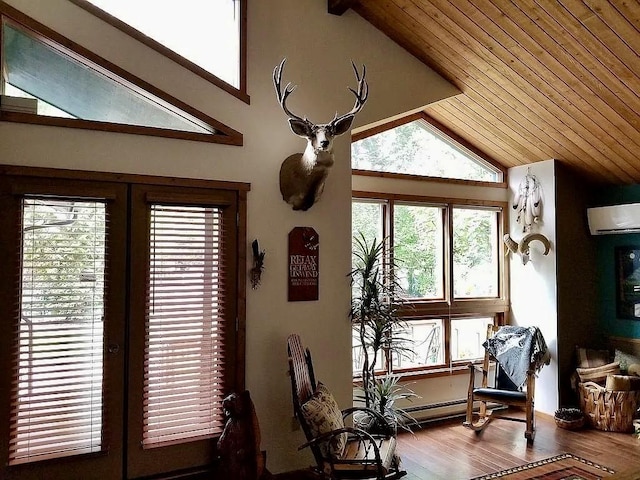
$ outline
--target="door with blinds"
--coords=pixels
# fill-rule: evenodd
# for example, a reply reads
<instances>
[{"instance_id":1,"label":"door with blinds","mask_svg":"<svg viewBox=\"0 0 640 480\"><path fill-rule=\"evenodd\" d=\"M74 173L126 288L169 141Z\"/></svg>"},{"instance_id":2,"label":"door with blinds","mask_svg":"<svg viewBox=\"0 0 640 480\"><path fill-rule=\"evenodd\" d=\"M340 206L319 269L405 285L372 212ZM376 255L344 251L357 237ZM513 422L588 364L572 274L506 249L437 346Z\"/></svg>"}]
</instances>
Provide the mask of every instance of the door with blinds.
<instances>
[{"instance_id":1,"label":"door with blinds","mask_svg":"<svg viewBox=\"0 0 640 480\"><path fill-rule=\"evenodd\" d=\"M1 177L1 202L3 213L0 231L4 276L0 306L3 373L1 377L0 424L9 428L3 432L1 445L6 464L3 478L37 479L48 478L71 478L69 472L92 471L92 478L119 478L122 471L123 398L113 393L122 391L123 354L118 349L124 342L124 302L118 293L125 285L125 235L112 226L124 223L126 208L126 187L121 185L105 187L78 181L56 183L37 181L16 183Z\"/></svg>"},{"instance_id":2,"label":"door with blinds","mask_svg":"<svg viewBox=\"0 0 640 480\"><path fill-rule=\"evenodd\" d=\"M215 439L223 430L222 398L230 391L243 386L237 375L238 245L238 191L224 189L55 180L0 177L0 205L5 212L0 221L0 262L7 267L0 293L0 357L6 368L0 379L0 425L7 425L0 442L3 478L36 479L100 479L137 478L179 471L204 469L213 462Z\"/></svg>"},{"instance_id":3,"label":"door with blinds","mask_svg":"<svg viewBox=\"0 0 640 480\"><path fill-rule=\"evenodd\" d=\"M205 193L198 189L176 192L169 187L151 186L134 186L132 190L132 243L139 246L132 255L129 383L136 395L130 397L127 470L131 478L207 464L214 460L211 438L222 433L223 417L220 405L235 376L235 363L224 345L235 337L236 303L236 282L237 204L235 192L222 191Z\"/></svg>"}]
</instances>

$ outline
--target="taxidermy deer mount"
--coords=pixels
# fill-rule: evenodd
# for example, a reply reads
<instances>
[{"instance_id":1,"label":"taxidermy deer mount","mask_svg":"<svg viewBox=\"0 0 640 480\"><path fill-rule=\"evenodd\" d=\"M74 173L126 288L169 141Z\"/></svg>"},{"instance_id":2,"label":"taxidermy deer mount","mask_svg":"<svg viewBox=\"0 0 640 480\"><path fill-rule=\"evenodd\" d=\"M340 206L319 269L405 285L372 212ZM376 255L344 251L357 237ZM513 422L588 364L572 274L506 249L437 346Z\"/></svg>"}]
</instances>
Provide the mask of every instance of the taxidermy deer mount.
<instances>
[{"instance_id":1,"label":"taxidermy deer mount","mask_svg":"<svg viewBox=\"0 0 640 480\"><path fill-rule=\"evenodd\" d=\"M333 146L333 138L349 131L355 116L363 107L368 97L368 85L365 79L366 68L363 64L361 76L353 61L352 65L357 82L357 91L349 87L355 98L354 107L347 113L340 116L336 113L335 118L326 124L316 124L291 112L286 106L286 102L290 94L295 90L296 86L288 82L283 91L281 87L282 74L286 59L285 57L279 65L275 67L273 74L273 80L278 101L282 109L289 117L289 124L293 133L308 140L305 152L293 154L286 158L280 168L280 190L284 200L292 206L294 210L308 210L321 196L329 170L334 163Z\"/></svg>"}]
</instances>

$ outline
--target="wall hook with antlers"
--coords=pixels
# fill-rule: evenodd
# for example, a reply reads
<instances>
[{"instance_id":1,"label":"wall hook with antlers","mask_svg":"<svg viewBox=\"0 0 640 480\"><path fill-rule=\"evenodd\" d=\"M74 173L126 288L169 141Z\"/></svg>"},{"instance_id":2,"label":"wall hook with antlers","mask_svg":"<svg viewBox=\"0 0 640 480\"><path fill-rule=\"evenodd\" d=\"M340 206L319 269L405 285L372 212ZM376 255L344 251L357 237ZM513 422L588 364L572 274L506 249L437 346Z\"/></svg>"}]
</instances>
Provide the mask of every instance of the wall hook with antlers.
<instances>
[{"instance_id":1,"label":"wall hook with antlers","mask_svg":"<svg viewBox=\"0 0 640 480\"><path fill-rule=\"evenodd\" d=\"M304 153L295 153L286 158L280 168L280 189L283 199L292 206L294 210L308 210L322 195L324 185L330 169L334 165L333 144L334 138L349 131L356 114L362 109L368 98L368 85L365 78L367 68L363 65L361 74L352 61L352 65L357 82L357 90L349 87L349 91L355 96L355 102L353 108L348 112L340 116L336 113L335 117L328 124L316 124L307 119L294 114L286 105L287 100L296 87L289 82L282 90L281 84L283 71L286 60L285 57L273 72L273 81L278 101L282 109L289 117L289 125L293 133L307 140L307 145Z\"/></svg>"}]
</instances>

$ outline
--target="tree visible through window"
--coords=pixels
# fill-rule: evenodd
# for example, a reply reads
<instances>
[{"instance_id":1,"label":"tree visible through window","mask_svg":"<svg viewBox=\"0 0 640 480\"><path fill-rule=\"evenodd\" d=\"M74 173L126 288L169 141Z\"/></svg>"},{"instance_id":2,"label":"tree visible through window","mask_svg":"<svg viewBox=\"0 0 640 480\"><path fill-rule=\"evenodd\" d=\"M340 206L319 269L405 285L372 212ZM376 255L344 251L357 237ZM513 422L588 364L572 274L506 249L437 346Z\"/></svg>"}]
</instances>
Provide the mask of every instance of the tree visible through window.
<instances>
[{"instance_id":1,"label":"tree visible through window","mask_svg":"<svg viewBox=\"0 0 640 480\"><path fill-rule=\"evenodd\" d=\"M498 169L468 149L450 139L423 120L416 120L354 142L351 151L353 169L444 178L473 180L491 182L502 182L502 174Z\"/></svg>"},{"instance_id":2,"label":"tree visible through window","mask_svg":"<svg viewBox=\"0 0 640 480\"><path fill-rule=\"evenodd\" d=\"M80 478L90 480L108 478L153 478L186 469L206 468L214 462L216 438L223 430L222 398L243 384L242 371L236 367L244 361L244 350L235 328L243 328L237 269L243 270L242 261L238 259L239 245L245 245L238 228L243 222L241 184L197 182L175 179L135 183L136 177L85 173L90 179L80 179L77 170L70 179L59 172L16 168L20 173L0 175L0 258L6 280L0 284L0 362L6 367L0 377L0 423L8 428L0 436L0 477L30 480Z\"/></svg>"},{"instance_id":3,"label":"tree visible through window","mask_svg":"<svg viewBox=\"0 0 640 480\"><path fill-rule=\"evenodd\" d=\"M25 198L23 205L22 285L20 305L19 354L17 369L17 383L10 423L11 432L9 462L13 464L99 451L104 447L102 439L103 375L103 318L106 215L104 202L79 202L63 199L43 198Z\"/></svg>"},{"instance_id":4,"label":"tree visible through window","mask_svg":"<svg viewBox=\"0 0 640 480\"><path fill-rule=\"evenodd\" d=\"M413 350L404 355L385 355L386 364L378 366L380 371L405 373L456 366L483 356L482 344L488 324L501 322L508 303L504 286L504 262L499 247L505 220L502 203L485 200L436 198L400 194L396 186L407 178L394 179L394 191L384 192L384 181L376 183L376 192L355 191L352 206L352 233L354 239L363 236L369 242L385 240L390 252L403 299L403 307L399 310L407 328L399 334L410 341ZM502 170L438 130L424 116L371 134L364 132L352 144L352 165L355 174L366 175L367 171L400 174L482 182L503 182ZM359 342L354 340L353 369L357 377L360 358Z\"/></svg>"},{"instance_id":5,"label":"tree visible through window","mask_svg":"<svg viewBox=\"0 0 640 480\"><path fill-rule=\"evenodd\" d=\"M498 252L498 241L502 223L502 212L498 206L474 205L457 205L453 202L404 202L395 195L370 194L378 198L354 198L352 204L352 234L355 239L362 234L370 242L380 239L384 230L376 226L393 225L392 232L386 236L393 252L399 281L407 308L402 310L408 329L401 334L412 341L414 353L404 356L393 355L390 365L380 367L393 371L420 370L480 357L483 351L474 339L485 336L487 323L493 323L503 310L501 284L503 264ZM359 343L354 341L354 373L358 360ZM477 315L477 311L489 311L491 315ZM451 262L447 252L453 253ZM449 340L445 332L450 332Z\"/></svg>"}]
</instances>

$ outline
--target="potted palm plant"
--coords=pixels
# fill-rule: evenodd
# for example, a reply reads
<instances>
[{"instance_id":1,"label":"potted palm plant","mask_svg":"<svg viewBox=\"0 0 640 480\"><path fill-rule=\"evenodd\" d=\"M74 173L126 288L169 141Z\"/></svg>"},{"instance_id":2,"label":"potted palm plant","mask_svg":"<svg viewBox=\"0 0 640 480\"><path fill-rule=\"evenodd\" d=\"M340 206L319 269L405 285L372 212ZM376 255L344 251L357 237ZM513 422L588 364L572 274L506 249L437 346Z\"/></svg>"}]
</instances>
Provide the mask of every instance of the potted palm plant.
<instances>
[{"instance_id":1,"label":"potted palm plant","mask_svg":"<svg viewBox=\"0 0 640 480\"><path fill-rule=\"evenodd\" d=\"M393 355L405 355L411 351L409 340L404 335L405 323L398 313L402 305L401 288L398 281L396 265L386 249L384 239L378 242L375 238L370 243L362 233L354 237L353 254L353 268L350 274L352 289L352 298L350 316L355 334L359 341L359 349L361 353L361 368L362 394L355 397L366 407L377 411L385 417L395 430L397 427L409 429L409 425L417 423L408 413L396 404L400 401L418 396L405 385L400 384L398 375L376 375L376 366L379 359L388 362ZM360 417L361 424L366 424L370 419Z\"/></svg>"}]
</instances>

